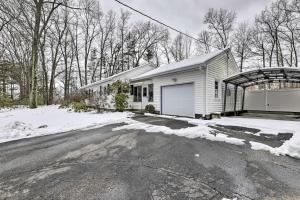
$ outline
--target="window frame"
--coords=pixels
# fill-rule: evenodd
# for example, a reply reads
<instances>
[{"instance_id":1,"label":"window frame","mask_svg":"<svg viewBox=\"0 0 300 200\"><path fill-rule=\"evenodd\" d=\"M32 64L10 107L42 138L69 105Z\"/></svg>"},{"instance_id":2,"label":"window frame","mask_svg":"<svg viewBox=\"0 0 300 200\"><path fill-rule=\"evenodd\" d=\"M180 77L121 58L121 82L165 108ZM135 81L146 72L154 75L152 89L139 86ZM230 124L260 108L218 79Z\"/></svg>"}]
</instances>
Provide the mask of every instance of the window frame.
<instances>
[{"instance_id":1,"label":"window frame","mask_svg":"<svg viewBox=\"0 0 300 200\"><path fill-rule=\"evenodd\" d=\"M133 97L133 102L142 102L142 86L134 86L134 90L133 94L134 98Z\"/></svg>"},{"instance_id":2,"label":"window frame","mask_svg":"<svg viewBox=\"0 0 300 200\"><path fill-rule=\"evenodd\" d=\"M133 92L134 88L134 85L130 85L130 95L134 95L134 90Z\"/></svg>"},{"instance_id":3,"label":"window frame","mask_svg":"<svg viewBox=\"0 0 300 200\"><path fill-rule=\"evenodd\" d=\"M152 83L150 84L148 84L148 102L154 102L154 84ZM150 89L151 87L151 91Z\"/></svg>"},{"instance_id":4,"label":"window frame","mask_svg":"<svg viewBox=\"0 0 300 200\"><path fill-rule=\"evenodd\" d=\"M214 83L214 95L215 99L219 99L220 98L220 94L219 96L220 93L219 91L220 89L220 84L219 80L216 79Z\"/></svg>"},{"instance_id":5,"label":"window frame","mask_svg":"<svg viewBox=\"0 0 300 200\"><path fill-rule=\"evenodd\" d=\"M143 97L147 97L148 95L148 88L147 87L143 87L143 92L142 90L143 94Z\"/></svg>"}]
</instances>

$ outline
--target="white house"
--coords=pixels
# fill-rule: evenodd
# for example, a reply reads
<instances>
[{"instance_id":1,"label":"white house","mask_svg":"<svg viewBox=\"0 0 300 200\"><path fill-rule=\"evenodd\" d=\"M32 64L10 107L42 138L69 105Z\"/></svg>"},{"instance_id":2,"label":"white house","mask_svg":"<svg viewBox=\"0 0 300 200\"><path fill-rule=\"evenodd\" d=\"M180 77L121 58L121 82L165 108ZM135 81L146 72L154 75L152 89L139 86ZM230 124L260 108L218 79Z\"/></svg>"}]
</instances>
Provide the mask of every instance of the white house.
<instances>
[{"instance_id":1,"label":"white house","mask_svg":"<svg viewBox=\"0 0 300 200\"><path fill-rule=\"evenodd\" d=\"M146 65L141 66L119 73L109 77L81 87L80 90L98 92L102 95L109 96L107 97L105 105L104 109L114 109L113 102L111 98L111 96L107 95L107 88L113 83L118 80L129 83L131 78L133 77L137 77L138 76L154 69L154 65L148 64ZM139 103L135 103L133 100L133 96L131 95L130 94L129 101L129 105L128 109L140 109L141 107Z\"/></svg>"},{"instance_id":2,"label":"white house","mask_svg":"<svg viewBox=\"0 0 300 200\"><path fill-rule=\"evenodd\" d=\"M238 73L238 68L231 52L229 48L173 63L156 68L149 66L144 66L133 69L83 87L82 89L88 89L97 90L105 88L109 84L118 79L130 82L131 88L129 103L129 109L144 109L146 105L150 104L154 105L156 111L160 114L193 117L203 117L218 112L222 112L223 106L223 93L224 95L223 79L231 75ZM227 93L227 111L233 110L234 95L230 87ZM239 90L237 100L237 107L240 108L242 94Z\"/></svg>"}]
</instances>

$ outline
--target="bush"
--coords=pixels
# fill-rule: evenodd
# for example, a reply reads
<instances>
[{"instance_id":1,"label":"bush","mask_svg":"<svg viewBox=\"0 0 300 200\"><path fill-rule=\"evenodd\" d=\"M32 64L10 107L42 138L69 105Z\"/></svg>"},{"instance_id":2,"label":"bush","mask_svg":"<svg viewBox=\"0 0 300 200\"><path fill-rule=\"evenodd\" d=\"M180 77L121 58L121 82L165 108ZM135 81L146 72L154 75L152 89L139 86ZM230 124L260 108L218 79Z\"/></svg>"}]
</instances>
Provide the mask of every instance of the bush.
<instances>
[{"instance_id":1,"label":"bush","mask_svg":"<svg viewBox=\"0 0 300 200\"><path fill-rule=\"evenodd\" d=\"M82 102L86 99L89 98L89 94L85 91L81 92L75 92L71 94L70 94L69 98L69 102Z\"/></svg>"},{"instance_id":2,"label":"bush","mask_svg":"<svg viewBox=\"0 0 300 200\"><path fill-rule=\"evenodd\" d=\"M116 110L120 112L122 112L128 107L128 103L127 101L128 97L127 93L129 93L129 88L130 88L128 83L123 82L119 80L118 80L108 87L108 91L114 98L114 105Z\"/></svg>"},{"instance_id":3,"label":"bush","mask_svg":"<svg viewBox=\"0 0 300 200\"><path fill-rule=\"evenodd\" d=\"M7 94L1 93L0 94L0 108L7 107L12 107L13 105L13 101Z\"/></svg>"},{"instance_id":4,"label":"bush","mask_svg":"<svg viewBox=\"0 0 300 200\"><path fill-rule=\"evenodd\" d=\"M59 109L61 109L68 108L70 105L69 101L62 101L60 104Z\"/></svg>"},{"instance_id":5,"label":"bush","mask_svg":"<svg viewBox=\"0 0 300 200\"><path fill-rule=\"evenodd\" d=\"M26 106L29 105L29 97L27 96L24 97L15 101L14 104L15 105L22 105ZM40 105L44 105L44 100L42 95L38 95L37 98L37 104Z\"/></svg>"},{"instance_id":6,"label":"bush","mask_svg":"<svg viewBox=\"0 0 300 200\"><path fill-rule=\"evenodd\" d=\"M146 112L151 113L153 113L151 114L155 113L155 108L152 104L148 104L147 106L146 104L145 110Z\"/></svg>"},{"instance_id":7,"label":"bush","mask_svg":"<svg viewBox=\"0 0 300 200\"><path fill-rule=\"evenodd\" d=\"M127 101L128 95L123 93L118 93L117 95L116 93L115 100L115 107L117 111L122 112L128 107L128 103Z\"/></svg>"},{"instance_id":8,"label":"bush","mask_svg":"<svg viewBox=\"0 0 300 200\"><path fill-rule=\"evenodd\" d=\"M78 102L73 102L71 103L70 104L70 108L75 112L86 112L88 110L88 106L84 103Z\"/></svg>"},{"instance_id":9,"label":"bush","mask_svg":"<svg viewBox=\"0 0 300 200\"><path fill-rule=\"evenodd\" d=\"M24 97L21 99L17 99L19 100L15 101L15 105L25 105L23 106L28 105L29 105L29 98L28 97Z\"/></svg>"}]
</instances>

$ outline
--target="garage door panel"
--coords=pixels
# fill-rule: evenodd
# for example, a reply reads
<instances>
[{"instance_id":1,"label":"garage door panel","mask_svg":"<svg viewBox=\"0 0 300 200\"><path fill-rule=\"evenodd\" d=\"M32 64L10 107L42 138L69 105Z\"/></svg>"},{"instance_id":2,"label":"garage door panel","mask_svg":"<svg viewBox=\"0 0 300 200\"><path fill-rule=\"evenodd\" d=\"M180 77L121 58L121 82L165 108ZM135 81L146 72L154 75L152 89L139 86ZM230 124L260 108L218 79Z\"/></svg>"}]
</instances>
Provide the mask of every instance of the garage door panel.
<instances>
[{"instance_id":1,"label":"garage door panel","mask_svg":"<svg viewBox=\"0 0 300 200\"><path fill-rule=\"evenodd\" d=\"M166 86L162 87L162 100L161 104L162 108L162 114L169 115L186 116L190 117L194 117L194 88L192 83L190 84L174 85L170 86Z\"/></svg>"}]
</instances>

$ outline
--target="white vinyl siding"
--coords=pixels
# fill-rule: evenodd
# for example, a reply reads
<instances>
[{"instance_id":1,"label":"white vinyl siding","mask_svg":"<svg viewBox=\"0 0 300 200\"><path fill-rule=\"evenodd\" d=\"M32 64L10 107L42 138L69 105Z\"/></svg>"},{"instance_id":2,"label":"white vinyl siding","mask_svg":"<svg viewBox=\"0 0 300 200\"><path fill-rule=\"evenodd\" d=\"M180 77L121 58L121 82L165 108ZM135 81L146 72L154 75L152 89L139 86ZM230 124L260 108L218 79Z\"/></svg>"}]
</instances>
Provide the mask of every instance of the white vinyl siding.
<instances>
[{"instance_id":1,"label":"white vinyl siding","mask_svg":"<svg viewBox=\"0 0 300 200\"><path fill-rule=\"evenodd\" d=\"M206 115L215 112L223 112L224 90L224 85L222 82L223 79L231 75L238 73L237 67L233 57L229 54L228 64L227 61L227 54L223 54L215 58L207 66L207 77L205 81L206 83L206 103L207 101L206 110ZM229 86L231 92L231 96L227 96L226 111L232 111L234 107L234 86L230 85ZM242 89L239 88L237 98L237 110L241 110ZM219 81L219 93L218 98L215 98L215 81Z\"/></svg>"}]
</instances>

